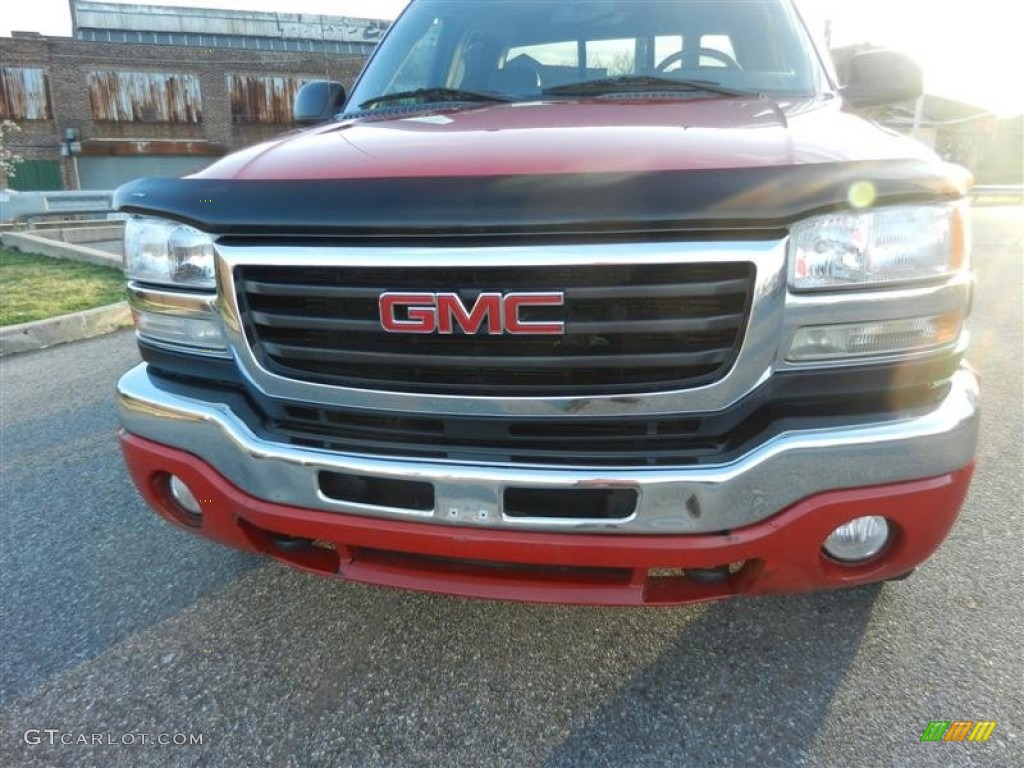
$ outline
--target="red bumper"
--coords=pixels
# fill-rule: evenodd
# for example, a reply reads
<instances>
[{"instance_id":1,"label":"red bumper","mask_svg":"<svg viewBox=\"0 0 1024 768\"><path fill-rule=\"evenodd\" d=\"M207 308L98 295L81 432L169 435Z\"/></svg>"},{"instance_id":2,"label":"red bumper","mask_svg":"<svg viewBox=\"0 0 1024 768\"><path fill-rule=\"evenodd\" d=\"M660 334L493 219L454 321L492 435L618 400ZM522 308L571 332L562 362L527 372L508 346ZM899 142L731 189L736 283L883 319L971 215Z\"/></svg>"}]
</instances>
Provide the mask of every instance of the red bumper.
<instances>
[{"instance_id":1,"label":"red bumper","mask_svg":"<svg viewBox=\"0 0 1024 768\"><path fill-rule=\"evenodd\" d=\"M934 478L888 485L829 492L807 498L763 522L722 534L648 536L522 532L376 519L281 505L248 496L196 456L123 432L122 447L132 478L150 505L166 519L226 545L271 556L302 569L361 582L464 596L544 602L611 605L686 604L745 594L788 593L863 584L905 574L929 557L950 532L966 493L974 465ZM849 566L833 561L822 553L821 544L836 526L862 515L885 515L893 529L893 538L881 554L865 565ZM200 525L189 524L169 497L166 485L169 473L179 476L191 488L203 511ZM683 574L683 569L711 568L732 565L733 572L723 580L708 584ZM319 544L296 551L275 543L275 535L313 539Z\"/></svg>"}]
</instances>

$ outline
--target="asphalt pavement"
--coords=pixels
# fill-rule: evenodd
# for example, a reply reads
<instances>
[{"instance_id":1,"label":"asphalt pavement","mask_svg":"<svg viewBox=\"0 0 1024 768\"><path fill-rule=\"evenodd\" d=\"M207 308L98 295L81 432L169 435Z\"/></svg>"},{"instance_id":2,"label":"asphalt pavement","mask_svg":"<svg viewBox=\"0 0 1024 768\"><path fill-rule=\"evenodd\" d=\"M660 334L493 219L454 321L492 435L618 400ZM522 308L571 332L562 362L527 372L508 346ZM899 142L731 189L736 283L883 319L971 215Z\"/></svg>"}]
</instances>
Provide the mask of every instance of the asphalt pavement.
<instances>
[{"instance_id":1,"label":"asphalt pavement","mask_svg":"<svg viewBox=\"0 0 1024 768\"><path fill-rule=\"evenodd\" d=\"M907 581L844 591L725 602L681 609L595 609L471 601L329 581L221 548L167 526L146 510L124 472L115 436L114 381L138 360L130 331L0 361L0 762L3 766L802 766L1024 766L1024 535L1022 531L1022 308L1024 207L980 208L975 215L975 264L979 279L970 358L982 375L984 408L978 471L962 517L942 549ZM922 743L919 738L930 720L997 720L987 743Z\"/></svg>"}]
</instances>

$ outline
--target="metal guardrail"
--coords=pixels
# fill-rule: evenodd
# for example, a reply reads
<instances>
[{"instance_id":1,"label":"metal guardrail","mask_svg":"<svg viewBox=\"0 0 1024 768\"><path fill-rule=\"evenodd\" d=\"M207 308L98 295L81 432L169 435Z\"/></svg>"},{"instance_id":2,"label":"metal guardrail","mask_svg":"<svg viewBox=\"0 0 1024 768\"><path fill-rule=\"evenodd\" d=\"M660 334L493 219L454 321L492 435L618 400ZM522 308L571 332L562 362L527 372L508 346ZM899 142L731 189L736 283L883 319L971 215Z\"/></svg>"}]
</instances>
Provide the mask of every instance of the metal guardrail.
<instances>
[{"instance_id":1,"label":"metal guardrail","mask_svg":"<svg viewBox=\"0 0 1024 768\"><path fill-rule=\"evenodd\" d=\"M21 221L31 221L36 218L67 215L104 214L112 212L112 190L22 192L3 190L0 194L0 222L7 223Z\"/></svg>"},{"instance_id":2,"label":"metal guardrail","mask_svg":"<svg viewBox=\"0 0 1024 768\"><path fill-rule=\"evenodd\" d=\"M971 195L976 197L989 196L1001 196L1024 197L1024 185L977 185L971 189Z\"/></svg>"}]
</instances>

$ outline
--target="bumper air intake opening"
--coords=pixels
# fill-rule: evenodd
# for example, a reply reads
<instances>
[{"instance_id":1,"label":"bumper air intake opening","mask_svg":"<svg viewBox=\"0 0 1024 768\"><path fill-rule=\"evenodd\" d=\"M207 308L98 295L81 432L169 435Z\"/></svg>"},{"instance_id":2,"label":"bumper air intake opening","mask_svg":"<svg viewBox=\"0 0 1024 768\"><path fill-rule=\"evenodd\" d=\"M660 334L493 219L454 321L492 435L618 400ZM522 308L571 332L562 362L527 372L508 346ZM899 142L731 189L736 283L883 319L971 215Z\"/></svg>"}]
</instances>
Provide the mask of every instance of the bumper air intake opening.
<instances>
[{"instance_id":1,"label":"bumper air intake opening","mask_svg":"<svg viewBox=\"0 0 1024 768\"><path fill-rule=\"evenodd\" d=\"M318 475L318 482L321 493L325 496L334 500L372 506L428 512L434 510L435 498L433 484L426 482L400 480L337 472L321 471Z\"/></svg>"},{"instance_id":2,"label":"bumper air intake opening","mask_svg":"<svg viewBox=\"0 0 1024 768\"><path fill-rule=\"evenodd\" d=\"M665 567L648 569L645 590L645 601L652 604L710 600L747 592L763 569L763 560L752 559L705 568Z\"/></svg>"},{"instance_id":3,"label":"bumper air intake opening","mask_svg":"<svg viewBox=\"0 0 1024 768\"><path fill-rule=\"evenodd\" d=\"M507 517L524 518L599 520L624 520L634 514L638 501L638 493L635 489L613 488L580 489L576 488L559 489L507 488L504 492L504 513Z\"/></svg>"},{"instance_id":4,"label":"bumper air intake opening","mask_svg":"<svg viewBox=\"0 0 1024 768\"><path fill-rule=\"evenodd\" d=\"M242 518L237 518L237 524L251 544L258 550L269 556L305 571L327 576L334 576L339 573L341 558L335 545L327 541L291 536L259 527Z\"/></svg>"}]
</instances>

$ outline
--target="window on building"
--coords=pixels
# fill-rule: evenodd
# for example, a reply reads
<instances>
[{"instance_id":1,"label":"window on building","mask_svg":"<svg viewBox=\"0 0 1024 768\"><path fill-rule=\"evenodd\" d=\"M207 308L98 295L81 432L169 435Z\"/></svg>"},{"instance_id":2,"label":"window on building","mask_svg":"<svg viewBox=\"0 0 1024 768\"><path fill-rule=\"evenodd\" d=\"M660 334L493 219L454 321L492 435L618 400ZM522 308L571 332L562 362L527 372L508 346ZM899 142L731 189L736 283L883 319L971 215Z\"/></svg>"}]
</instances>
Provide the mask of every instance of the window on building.
<instances>
[{"instance_id":1,"label":"window on building","mask_svg":"<svg viewBox=\"0 0 1024 768\"><path fill-rule=\"evenodd\" d=\"M0 119L7 119L16 121L33 120L52 120L52 110L49 93L49 82L46 70L38 68L1 67L0 72Z\"/></svg>"},{"instance_id":2,"label":"window on building","mask_svg":"<svg viewBox=\"0 0 1024 768\"><path fill-rule=\"evenodd\" d=\"M293 77L267 77L233 74L227 76L227 86L229 90L232 122L237 123L290 124L292 120L292 105L298 90L307 80Z\"/></svg>"},{"instance_id":3,"label":"window on building","mask_svg":"<svg viewBox=\"0 0 1024 768\"><path fill-rule=\"evenodd\" d=\"M202 123L202 111L199 79L195 75L180 73L101 71L92 71L87 74L87 84L92 117L97 121L120 122Z\"/></svg>"}]
</instances>

